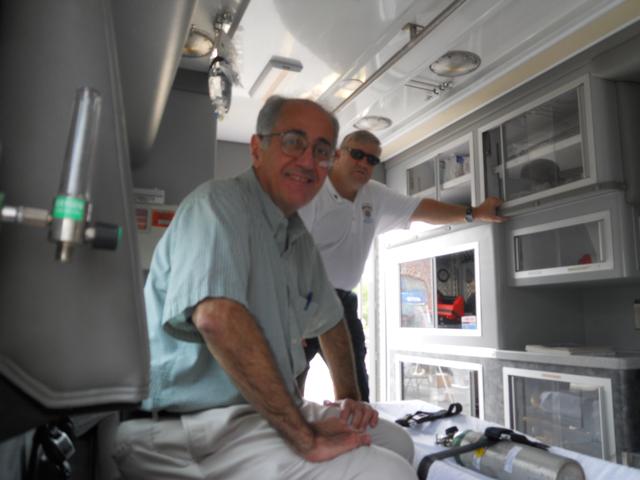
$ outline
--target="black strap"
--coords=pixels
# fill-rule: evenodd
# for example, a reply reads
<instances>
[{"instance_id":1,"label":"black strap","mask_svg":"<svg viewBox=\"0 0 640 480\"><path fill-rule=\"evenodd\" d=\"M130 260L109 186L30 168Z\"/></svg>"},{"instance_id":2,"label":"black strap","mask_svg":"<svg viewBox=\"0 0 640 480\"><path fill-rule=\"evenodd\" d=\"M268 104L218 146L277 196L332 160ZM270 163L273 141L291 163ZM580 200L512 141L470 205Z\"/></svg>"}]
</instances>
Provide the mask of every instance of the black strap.
<instances>
[{"instance_id":1,"label":"black strap","mask_svg":"<svg viewBox=\"0 0 640 480\"><path fill-rule=\"evenodd\" d=\"M421 480L426 480L430 468L436 460L440 460L486 447L490 446L498 442L499 440L490 439L484 436L477 441L463 446L461 446L448 448L448 449L425 456L420 462L418 469L418 478Z\"/></svg>"},{"instance_id":2,"label":"black strap","mask_svg":"<svg viewBox=\"0 0 640 480\"><path fill-rule=\"evenodd\" d=\"M539 442L529 440L525 435L519 434L509 429L497 427L489 427L484 431L484 436L490 439L498 441L499 440L509 440L513 442L530 446L544 450L548 450L550 446Z\"/></svg>"},{"instance_id":3,"label":"black strap","mask_svg":"<svg viewBox=\"0 0 640 480\"><path fill-rule=\"evenodd\" d=\"M430 412L418 411L412 414L408 414L401 418L396 420L396 423L404 427L409 427L426 422L457 415L461 413L463 408L460 403L453 403L449 405L448 409L434 412Z\"/></svg>"}]
</instances>

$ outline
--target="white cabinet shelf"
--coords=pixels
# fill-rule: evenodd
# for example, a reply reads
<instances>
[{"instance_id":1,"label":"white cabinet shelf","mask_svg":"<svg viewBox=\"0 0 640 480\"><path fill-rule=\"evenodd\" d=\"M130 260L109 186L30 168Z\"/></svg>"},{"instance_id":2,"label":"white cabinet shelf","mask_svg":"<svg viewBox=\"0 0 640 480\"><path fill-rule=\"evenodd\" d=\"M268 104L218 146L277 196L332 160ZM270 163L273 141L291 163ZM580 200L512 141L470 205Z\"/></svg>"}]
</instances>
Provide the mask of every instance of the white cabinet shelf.
<instances>
[{"instance_id":1,"label":"white cabinet shelf","mask_svg":"<svg viewBox=\"0 0 640 480\"><path fill-rule=\"evenodd\" d=\"M462 186L469 187L471 180L471 173L467 173L456 177L443 183L441 189L442 190L450 190Z\"/></svg>"},{"instance_id":2,"label":"white cabinet shelf","mask_svg":"<svg viewBox=\"0 0 640 480\"><path fill-rule=\"evenodd\" d=\"M522 166L533 161L536 159L543 158L572 147L581 145L582 139L581 135L573 135L573 136L551 143L546 144L535 148L526 153L508 161L504 164L506 169L511 169ZM494 173L498 174L501 169L500 165L494 168Z\"/></svg>"}]
</instances>

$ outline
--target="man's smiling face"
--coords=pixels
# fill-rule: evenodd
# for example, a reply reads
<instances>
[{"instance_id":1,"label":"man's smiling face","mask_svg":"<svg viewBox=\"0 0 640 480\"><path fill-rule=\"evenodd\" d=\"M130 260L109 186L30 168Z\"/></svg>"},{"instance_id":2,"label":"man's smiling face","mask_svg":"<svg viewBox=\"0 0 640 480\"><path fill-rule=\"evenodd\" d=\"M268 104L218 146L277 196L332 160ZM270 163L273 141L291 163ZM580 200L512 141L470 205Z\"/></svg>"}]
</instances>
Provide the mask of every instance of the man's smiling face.
<instances>
[{"instance_id":1,"label":"man's smiling face","mask_svg":"<svg viewBox=\"0 0 640 480\"><path fill-rule=\"evenodd\" d=\"M251 147L254 169L261 186L285 215L289 216L310 201L320 189L327 174L327 168L319 165L313 157L313 146L319 143L326 143L330 146L334 145L336 134L329 116L319 107L310 102L293 100L286 103L281 110L272 133L295 131L303 133L309 145L301 155L295 156L285 154L282 150L282 135L276 135L263 139L258 135L254 135L251 140ZM264 145L265 139L269 144Z\"/></svg>"}]
</instances>

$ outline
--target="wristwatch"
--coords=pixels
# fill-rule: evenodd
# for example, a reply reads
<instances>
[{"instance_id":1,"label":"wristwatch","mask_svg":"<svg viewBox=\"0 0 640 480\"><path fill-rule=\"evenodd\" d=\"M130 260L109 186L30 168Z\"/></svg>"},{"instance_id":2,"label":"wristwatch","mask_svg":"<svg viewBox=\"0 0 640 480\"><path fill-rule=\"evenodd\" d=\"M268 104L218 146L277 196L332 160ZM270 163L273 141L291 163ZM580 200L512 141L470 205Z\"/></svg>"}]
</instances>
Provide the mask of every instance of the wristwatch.
<instances>
[{"instance_id":1,"label":"wristwatch","mask_svg":"<svg viewBox=\"0 0 640 480\"><path fill-rule=\"evenodd\" d=\"M474 219L473 216L473 210L472 206L467 206L465 211L465 215L464 218L466 223L472 223Z\"/></svg>"}]
</instances>

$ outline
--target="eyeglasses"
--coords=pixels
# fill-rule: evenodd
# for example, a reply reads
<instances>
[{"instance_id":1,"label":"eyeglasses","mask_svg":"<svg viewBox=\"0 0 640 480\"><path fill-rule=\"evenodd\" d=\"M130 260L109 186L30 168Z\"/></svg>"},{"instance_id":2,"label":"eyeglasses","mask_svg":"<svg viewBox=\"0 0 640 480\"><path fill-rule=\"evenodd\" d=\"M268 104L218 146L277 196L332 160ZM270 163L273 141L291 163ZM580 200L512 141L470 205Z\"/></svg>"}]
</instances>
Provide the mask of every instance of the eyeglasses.
<instances>
[{"instance_id":1,"label":"eyeglasses","mask_svg":"<svg viewBox=\"0 0 640 480\"><path fill-rule=\"evenodd\" d=\"M353 159L358 160L365 158L367 162L370 166L375 166L380 163L380 159L377 155L369 154L360 149L356 149L347 147L344 147L344 150L348 151Z\"/></svg>"},{"instance_id":2,"label":"eyeglasses","mask_svg":"<svg viewBox=\"0 0 640 480\"><path fill-rule=\"evenodd\" d=\"M309 142L304 132L293 130L282 132L277 132L266 134L258 134L259 139L277 136L281 136L280 140L281 150L284 154L297 157L302 156L309 146ZM330 167L335 153L333 147L327 141L319 140L312 145L312 157L318 167L326 169Z\"/></svg>"}]
</instances>

